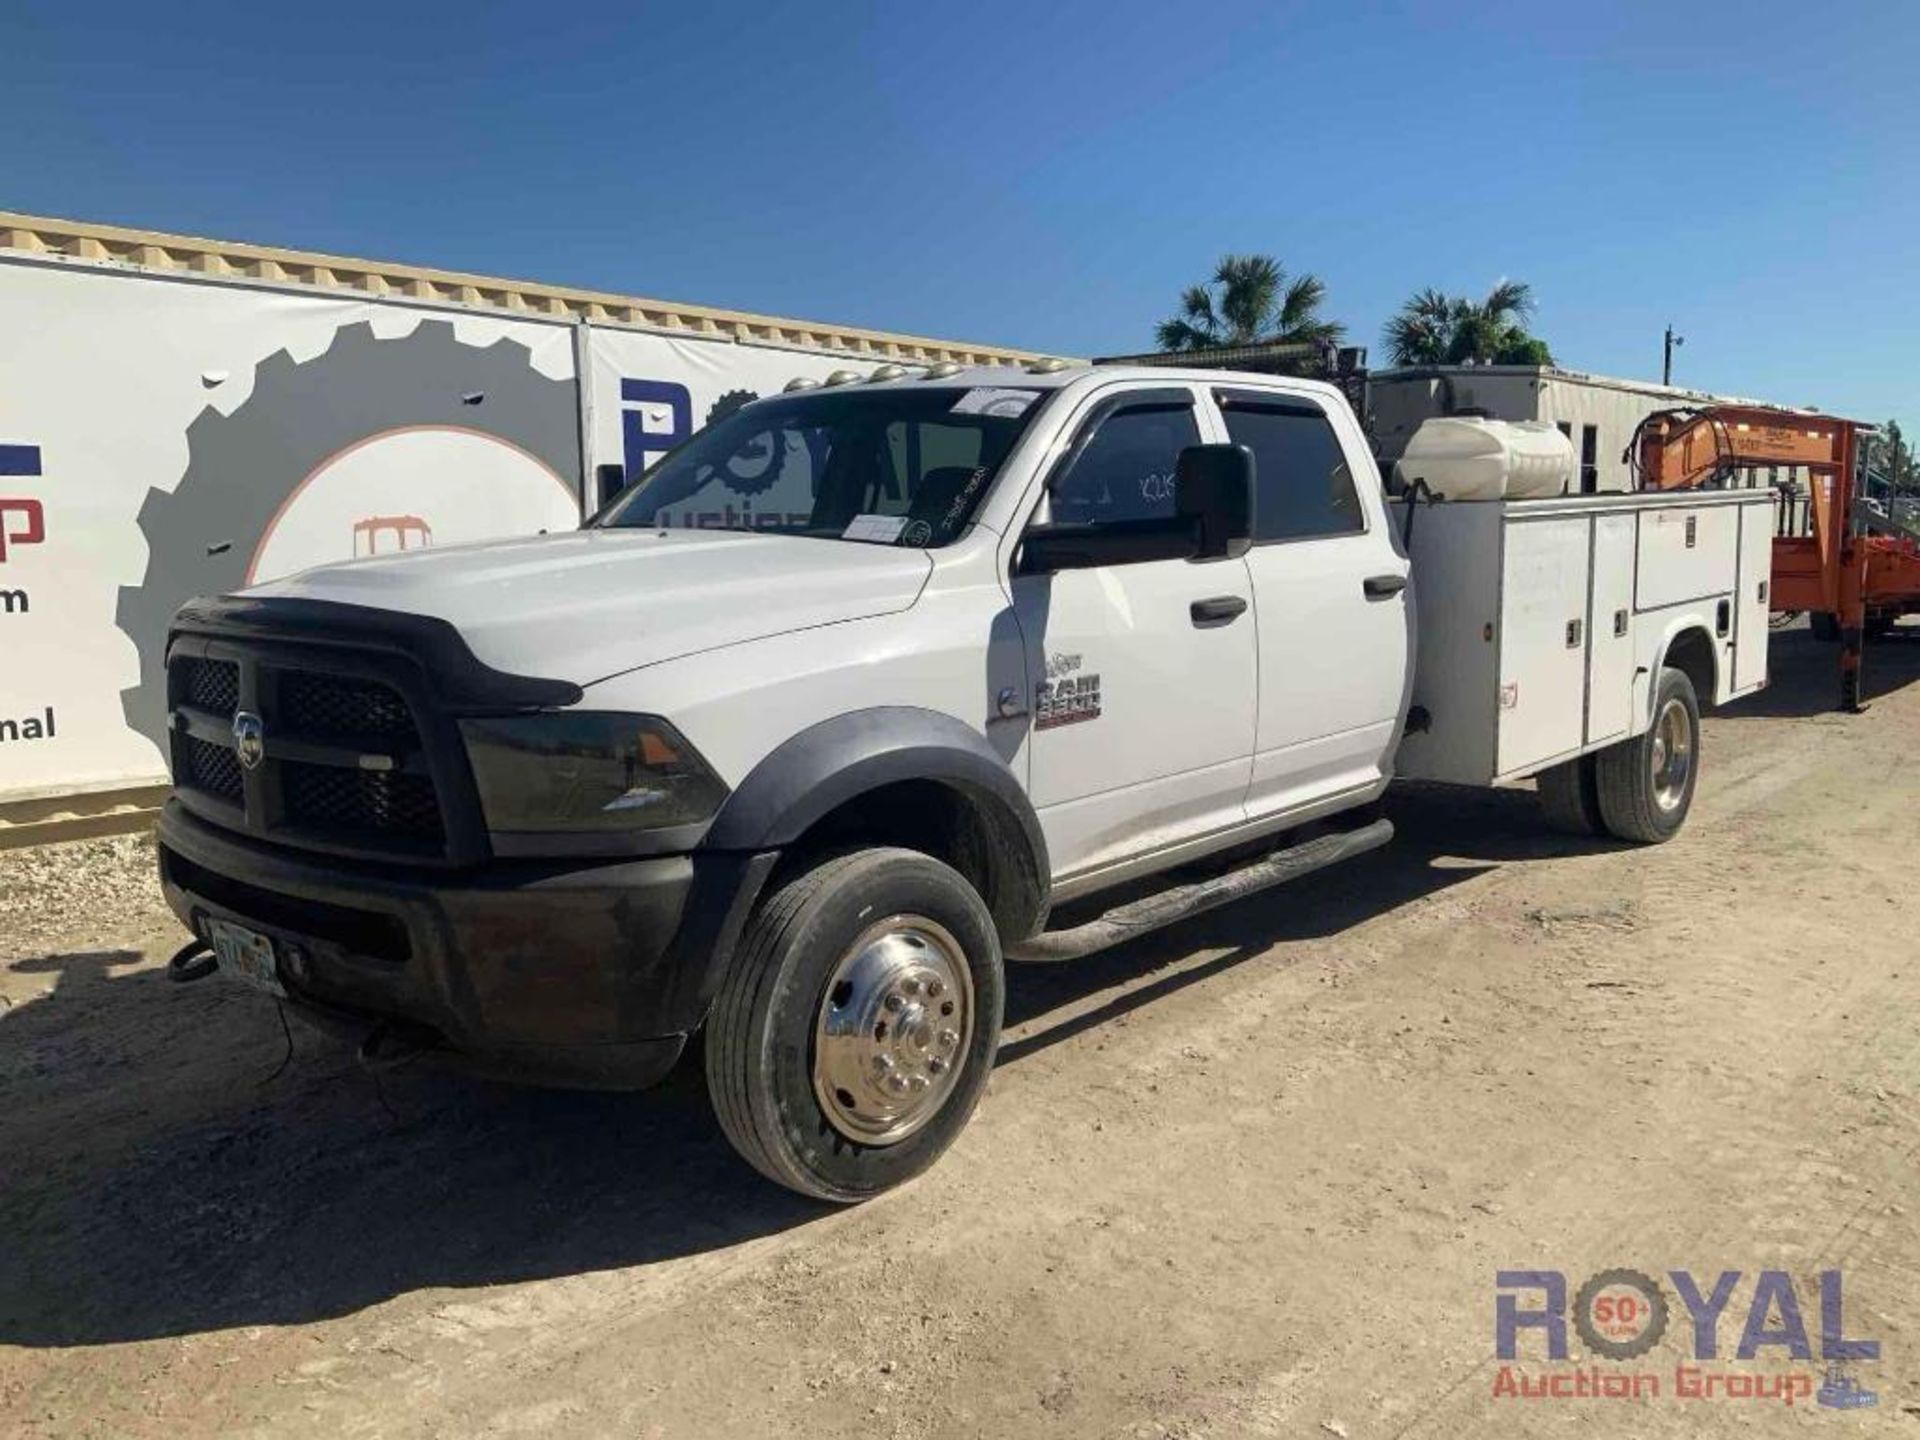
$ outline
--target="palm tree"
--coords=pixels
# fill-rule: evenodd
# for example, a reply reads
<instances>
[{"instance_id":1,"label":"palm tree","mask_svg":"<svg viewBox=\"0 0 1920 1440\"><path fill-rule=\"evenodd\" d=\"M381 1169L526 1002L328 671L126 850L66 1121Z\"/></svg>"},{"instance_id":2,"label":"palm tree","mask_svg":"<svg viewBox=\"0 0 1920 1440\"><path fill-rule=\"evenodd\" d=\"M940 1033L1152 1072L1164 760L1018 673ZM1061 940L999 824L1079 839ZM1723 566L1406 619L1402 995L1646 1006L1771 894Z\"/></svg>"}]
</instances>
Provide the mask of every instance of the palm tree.
<instances>
[{"instance_id":1,"label":"palm tree","mask_svg":"<svg viewBox=\"0 0 1920 1440\"><path fill-rule=\"evenodd\" d=\"M1416 293L1386 325L1384 337L1392 363L1399 366L1445 364L1459 320L1458 311L1466 302L1428 287Z\"/></svg>"},{"instance_id":2,"label":"palm tree","mask_svg":"<svg viewBox=\"0 0 1920 1440\"><path fill-rule=\"evenodd\" d=\"M1531 290L1525 282L1502 280L1479 302L1428 288L1415 293L1386 326L1384 336L1391 361L1394 365L1483 364L1550 365L1554 363L1548 346L1524 328L1535 307Z\"/></svg>"},{"instance_id":3,"label":"palm tree","mask_svg":"<svg viewBox=\"0 0 1920 1440\"><path fill-rule=\"evenodd\" d=\"M1281 343L1336 343L1344 334L1344 325L1319 318L1318 312L1325 299L1325 284L1315 275L1304 274L1289 280L1279 261L1270 255L1226 255L1221 259L1209 285L1194 285L1183 291L1180 313L1156 326L1156 339L1161 351L1191 351L1218 347Z\"/></svg>"}]
</instances>

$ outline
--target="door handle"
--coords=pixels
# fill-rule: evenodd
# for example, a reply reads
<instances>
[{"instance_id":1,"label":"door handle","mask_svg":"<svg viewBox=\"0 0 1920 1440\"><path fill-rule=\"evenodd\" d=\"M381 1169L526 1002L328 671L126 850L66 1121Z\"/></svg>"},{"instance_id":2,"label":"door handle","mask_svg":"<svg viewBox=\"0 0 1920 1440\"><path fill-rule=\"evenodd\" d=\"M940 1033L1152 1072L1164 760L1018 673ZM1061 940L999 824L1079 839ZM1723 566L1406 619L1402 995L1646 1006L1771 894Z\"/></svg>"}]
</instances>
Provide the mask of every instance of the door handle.
<instances>
[{"instance_id":1,"label":"door handle","mask_svg":"<svg viewBox=\"0 0 1920 1440\"><path fill-rule=\"evenodd\" d=\"M1394 573L1367 577L1363 582L1363 589L1367 598L1373 599L1387 598L1404 590L1407 584L1406 577Z\"/></svg>"},{"instance_id":2,"label":"door handle","mask_svg":"<svg viewBox=\"0 0 1920 1440\"><path fill-rule=\"evenodd\" d=\"M1204 627L1229 623L1245 612L1248 606L1246 599L1238 596L1222 596L1191 602L1190 615L1194 625Z\"/></svg>"}]
</instances>

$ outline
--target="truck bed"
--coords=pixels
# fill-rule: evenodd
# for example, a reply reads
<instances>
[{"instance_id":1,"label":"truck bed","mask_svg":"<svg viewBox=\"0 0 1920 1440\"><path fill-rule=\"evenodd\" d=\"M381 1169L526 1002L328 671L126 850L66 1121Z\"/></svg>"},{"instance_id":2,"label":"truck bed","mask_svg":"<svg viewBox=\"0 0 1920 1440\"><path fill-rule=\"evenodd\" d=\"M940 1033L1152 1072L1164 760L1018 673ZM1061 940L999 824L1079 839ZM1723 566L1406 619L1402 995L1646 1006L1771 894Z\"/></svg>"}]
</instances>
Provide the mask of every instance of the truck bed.
<instances>
[{"instance_id":1,"label":"truck bed","mask_svg":"<svg viewBox=\"0 0 1920 1440\"><path fill-rule=\"evenodd\" d=\"M1615 494L1422 505L1415 511L1409 544L1417 634L1412 709L1396 765L1402 777L1481 785L1513 780L1637 734L1649 723L1653 679L1674 637L1691 628L1703 629L1711 644L1715 676L1711 692L1697 696L1703 710L1765 685L1773 498L1767 490Z\"/></svg>"}]
</instances>

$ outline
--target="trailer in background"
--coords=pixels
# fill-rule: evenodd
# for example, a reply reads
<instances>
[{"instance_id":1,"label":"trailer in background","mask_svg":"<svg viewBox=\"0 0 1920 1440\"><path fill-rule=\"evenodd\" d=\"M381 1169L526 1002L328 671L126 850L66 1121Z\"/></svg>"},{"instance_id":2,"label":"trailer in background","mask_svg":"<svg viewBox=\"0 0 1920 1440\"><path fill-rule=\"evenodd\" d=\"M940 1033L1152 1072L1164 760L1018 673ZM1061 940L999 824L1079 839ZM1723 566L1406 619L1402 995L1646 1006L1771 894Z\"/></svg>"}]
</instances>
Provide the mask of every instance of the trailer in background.
<instances>
[{"instance_id":1,"label":"trailer in background","mask_svg":"<svg viewBox=\"0 0 1920 1440\"><path fill-rule=\"evenodd\" d=\"M1648 415L1677 407L1760 403L1650 382L1592 374L1560 367L1490 365L1419 367L1374 371L1369 377L1369 427L1382 458L1394 460L1423 421L1443 416L1477 413L1508 421L1544 421L1565 434L1576 451L1575 493L1624 493L1639 488L1629 442ZM1803 464L1758 461L1740 468L1728 480L1729 488L1806 490L1808 472Z\"/></svg>"},{"instance_id":2,"label":"trailer in background","mask_svg":"<svg viewBox=\"0 0 1920 1440\"><path fill-rule=\"evenodd\" d=\"M1762 463L1801 466L1812 478L1803 507L1783 492L1773 544L1768 603L1776 613L1808 612L1819 635L1840 641L1840 706L1854 712L1863 707L1863 642L1886 633L1900 616L1920 611L1920 531L1886 510L1866 506L1861 436L1874 428L1834 416L1748 405L1714 405L1676 409L1648 416L1630 447L1644 483L1651 489L1676 492L1724 488L1731 477Z\"/></svg>"}]
</instances>

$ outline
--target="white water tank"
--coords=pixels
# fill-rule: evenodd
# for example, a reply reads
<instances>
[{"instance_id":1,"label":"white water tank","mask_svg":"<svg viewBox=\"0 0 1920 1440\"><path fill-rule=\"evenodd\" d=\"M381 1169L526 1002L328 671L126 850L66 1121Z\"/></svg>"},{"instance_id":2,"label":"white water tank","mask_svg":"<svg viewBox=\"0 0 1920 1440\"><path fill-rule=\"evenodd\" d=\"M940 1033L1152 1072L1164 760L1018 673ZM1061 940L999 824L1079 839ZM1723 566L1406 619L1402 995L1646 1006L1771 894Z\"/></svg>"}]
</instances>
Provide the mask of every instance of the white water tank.
<instances>
[{"instance_id":1,"label":"white water tank","mask_svg":"<svg viewBox=\"0 0 1920 1440\"><path fill-rule=\"evenodd\" d=\"M1574 474L1574 453L1570 439L1550 423L1538 421L1513 422L1467 416L1427 419L1415 431L1396 465L1404 483L1422 479L1435 496L1453 501L1539 498L1570 493Z\"/></svg>"}]
</instances>

